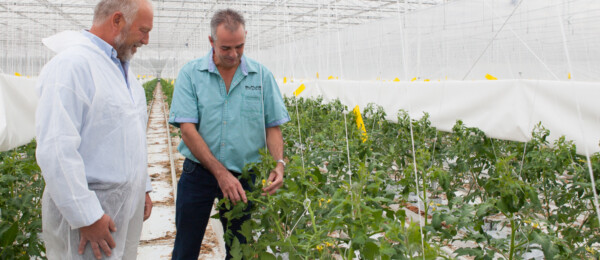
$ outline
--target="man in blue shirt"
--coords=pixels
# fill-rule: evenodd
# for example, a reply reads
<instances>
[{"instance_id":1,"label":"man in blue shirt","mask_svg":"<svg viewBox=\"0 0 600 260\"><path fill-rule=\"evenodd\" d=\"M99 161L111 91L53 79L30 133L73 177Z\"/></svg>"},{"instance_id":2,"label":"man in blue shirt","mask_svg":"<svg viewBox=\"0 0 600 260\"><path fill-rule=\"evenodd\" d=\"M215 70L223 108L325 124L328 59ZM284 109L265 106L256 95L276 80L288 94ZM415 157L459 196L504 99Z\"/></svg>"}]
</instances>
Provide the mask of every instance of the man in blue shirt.
<instances>
[{"instance_id":1,"label":"man in blue shirt","mask_svg":"<svg viewBox=\"0 0 600 260\"><path fill-rule=\"evenodd\" d=\"M268 181L273 183L264 189L265 193L272 194L282 186L285 162L283 160L283 140L280 125L290 120L277 85L271 73L267 68L243 55L246 34L244 18L235 11L228 9L217 11L211 21L211 34L209 40L213 49L204 57L191 61L181 69L176 82L170 115L170 123L181 129L183 142L177 148L186 158L178 185L176 207L176 222L177 232L172 258L177 259L198 259L201 244L215 198L226 198L235 204L240 201L247 203L245 190L249 189L246 183L242 184L237 178L245 165L259 160L259 149L266 145L274 159L278 162L276 168L271 171ZM245 243L245 237L238 232L242 223L251 217L248 215L243 218L232 222L230 227L240 242ZM224 230L227 226L227 220L221 217Z\"/></svg>"}]
</instances>

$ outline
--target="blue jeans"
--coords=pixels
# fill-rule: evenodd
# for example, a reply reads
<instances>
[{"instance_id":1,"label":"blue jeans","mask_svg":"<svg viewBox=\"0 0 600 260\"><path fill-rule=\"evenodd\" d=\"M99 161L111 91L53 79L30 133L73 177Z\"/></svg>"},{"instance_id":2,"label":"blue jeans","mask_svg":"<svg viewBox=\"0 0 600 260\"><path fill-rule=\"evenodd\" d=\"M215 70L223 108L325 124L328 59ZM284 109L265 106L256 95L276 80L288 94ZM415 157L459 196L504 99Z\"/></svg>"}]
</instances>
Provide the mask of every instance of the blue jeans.
<instances>
[{"instance_id":1,"label":"blue jeans","mask_svg":"<svg viewBox=\"0 0 600 260\"><path fill-rule=\"evenodd\" d=\"M201 246L205 231L210 218L210 214L215 198L223 199L223 195L216 179L211 172L201 165L188 159L184 160L182 175L179 180L177 189L176 212L176 226L177 230L174 248L172 254L172 259L198 259ZM238 232L241 228L243 222L250 219L250 205L244 210L249 213L240 219L233 220L230 228L241 243L246 243L245 237ZM225 233L227 229L227 219L220 217ZM243 187L247 192L250 188L246 181L241 181ZM231 258L229 245L226 245L227 259ZM225 210L220 210L219 215L224 217ZM231 172L234 176L239 177L239 173ZM254 175L251 180L254 182Z\"/></svg>"}]
</instances>

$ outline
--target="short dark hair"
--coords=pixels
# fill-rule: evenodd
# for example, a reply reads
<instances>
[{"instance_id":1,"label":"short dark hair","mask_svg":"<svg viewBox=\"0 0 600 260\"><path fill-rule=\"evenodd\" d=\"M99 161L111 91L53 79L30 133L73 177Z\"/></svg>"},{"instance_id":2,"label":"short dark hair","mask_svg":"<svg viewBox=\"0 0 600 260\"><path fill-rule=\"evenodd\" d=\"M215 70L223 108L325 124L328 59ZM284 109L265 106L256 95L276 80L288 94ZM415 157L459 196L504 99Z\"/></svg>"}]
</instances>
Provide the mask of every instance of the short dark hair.
<instances>
[{"instance_id":1,"label":"short dark hair","mask_svg":"<svg viewBox=\"0 0 600 260\"><path fill-rule=\"evenodd\" d=\"M229 9L222 9L217 11L213 16L210 23L211 29L211 36L213 40L216 40L216 30L219 25L224 24L227 29L232 32L238 29L241 24L245 29L245 21L242 15L236 11L228 8Z\"/></svg>"}]
</instances>

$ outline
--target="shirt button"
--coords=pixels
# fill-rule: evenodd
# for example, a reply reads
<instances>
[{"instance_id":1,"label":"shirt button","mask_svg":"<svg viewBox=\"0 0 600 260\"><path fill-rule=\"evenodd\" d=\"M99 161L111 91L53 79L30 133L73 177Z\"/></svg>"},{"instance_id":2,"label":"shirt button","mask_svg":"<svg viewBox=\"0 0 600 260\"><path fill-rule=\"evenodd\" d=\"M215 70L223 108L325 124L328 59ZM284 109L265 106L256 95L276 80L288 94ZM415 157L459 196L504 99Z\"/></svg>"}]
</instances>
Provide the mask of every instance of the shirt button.
<instances>
[{"instance_id":1,"label":"shirt button","mask_svg":"<svg viewBox=\"0 0 600 260\"><path fill-rule=\"evenodd\" d=\"M223 123L225 126L227 122L225 121L223 121Z\"/></svg>"},{"instance_id":2,"label":"shirt button","mask_svg":"<svg viewBox=\"0 0 600 260\"><path fill-rule=\"evenodd\" d=\"M223 142L222 141L221 146L225 146L225 143Z\"/></svg>"}]
</instances>

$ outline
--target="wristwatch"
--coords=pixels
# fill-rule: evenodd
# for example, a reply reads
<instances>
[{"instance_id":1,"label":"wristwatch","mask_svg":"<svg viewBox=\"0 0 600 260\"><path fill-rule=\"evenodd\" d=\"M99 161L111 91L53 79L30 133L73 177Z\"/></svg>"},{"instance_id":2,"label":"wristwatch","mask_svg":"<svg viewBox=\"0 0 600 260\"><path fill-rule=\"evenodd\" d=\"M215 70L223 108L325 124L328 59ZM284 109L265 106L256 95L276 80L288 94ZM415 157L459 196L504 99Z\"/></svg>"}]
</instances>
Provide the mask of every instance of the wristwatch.
<instances>
[{"instance_id":1,"label":"wristwatch","mask_svg":"<svg viewBox=\"0 0 600 260\"><path fill-rule=\"evenodd\" d=\"M275 162L280 163L282 163L285 169L286 165L286 162L282 159L280 159Z\"/></svg>"}]
</instances>

